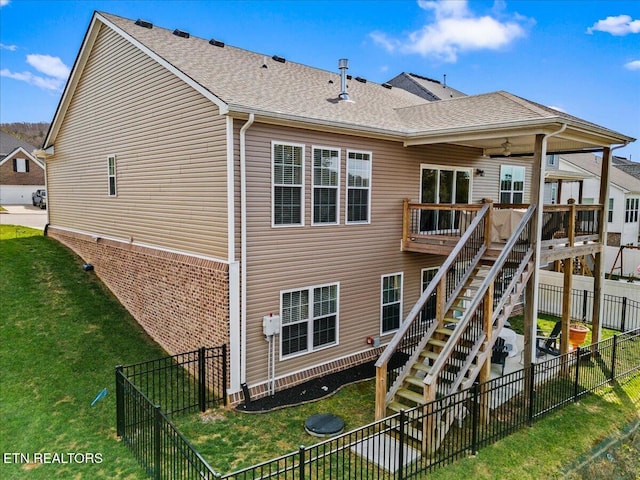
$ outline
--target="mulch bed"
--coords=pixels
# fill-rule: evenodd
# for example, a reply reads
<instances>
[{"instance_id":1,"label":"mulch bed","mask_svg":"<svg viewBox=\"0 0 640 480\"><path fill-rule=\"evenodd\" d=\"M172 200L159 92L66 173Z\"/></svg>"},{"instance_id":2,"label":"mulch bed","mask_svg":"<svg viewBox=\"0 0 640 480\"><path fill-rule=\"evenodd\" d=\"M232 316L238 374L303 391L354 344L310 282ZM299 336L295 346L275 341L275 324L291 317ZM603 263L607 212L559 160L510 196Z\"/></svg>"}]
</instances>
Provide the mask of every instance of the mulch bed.
<instances>
[{"instance_id":1,"label":"mulch bed","mask_svg":"<svg viewBox=\"0 0 640 480\"><path fill-rule=\"evenodd\" d=\"M255 413L266 412L289 406L305 403L326 397L334 393L343 386L360 381L374 378L376 373L374 363L376 363L372 361L367 363L311 380L288 389L277 392L273 395L253 400L248 403L242 403L237 406L236 410L244 412L251 412Z\"/></svg>"}]
</instances>

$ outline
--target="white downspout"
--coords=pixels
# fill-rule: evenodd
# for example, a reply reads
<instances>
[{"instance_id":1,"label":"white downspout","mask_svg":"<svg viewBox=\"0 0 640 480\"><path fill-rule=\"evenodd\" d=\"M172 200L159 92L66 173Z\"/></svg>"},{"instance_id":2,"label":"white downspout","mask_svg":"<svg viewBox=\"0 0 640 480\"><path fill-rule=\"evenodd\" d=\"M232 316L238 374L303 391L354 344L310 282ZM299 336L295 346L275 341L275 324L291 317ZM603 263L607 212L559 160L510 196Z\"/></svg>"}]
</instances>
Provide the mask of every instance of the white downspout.
<instances>
[{"instance_id":1,"label":"white downspout","mask_svg":"<svg viewBox=\"0 0 640 480\"><path fill-rule=\"evenodd\" d=\"M246 132L254 122L255 118L254 114L250 112L248 120L240 130L239 138L240 142L240 180L241 210L240 214L241 226L241 360L240 358L241 366L241 384L246 383L246 357L247 349L246 345L247 331L247 315L246 311L247 301L247 291L246 287L247 271L247 253L246 249L247 241L247 225L246 217L247 209L246 186Z\"/></svg>"}]
</instances>

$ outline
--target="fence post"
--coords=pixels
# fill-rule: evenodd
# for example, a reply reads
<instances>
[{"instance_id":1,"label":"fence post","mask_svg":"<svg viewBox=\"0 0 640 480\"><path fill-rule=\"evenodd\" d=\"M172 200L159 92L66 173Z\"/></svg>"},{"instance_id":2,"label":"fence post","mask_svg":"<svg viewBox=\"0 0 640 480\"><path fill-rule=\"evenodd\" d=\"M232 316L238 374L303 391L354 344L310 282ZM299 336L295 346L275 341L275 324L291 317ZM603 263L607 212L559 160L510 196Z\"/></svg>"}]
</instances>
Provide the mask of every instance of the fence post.
<instances>
[{"instance_id":1,"label":"fence post","mask_svg":"<svg viewBox=\"0 0 640 480\"><path fill-rule=\"evenodd\" d=\"M588 292L587 290L583 290L583 294L582 311L582 321L585 322L587 317L587 310L588 296Z\"/></svg>"},{"instance_id":2,"label":"fence post","mask_svg":"<svg viewBox=\"0 0 640 480\"><path fill-rule=\"evenodd\" d=\"M222 370L223 374L222 385L223 405L227 407L227 377L228 373L227 368L227 345L225 342L222 346L223 355L222 353Z\"/></svg>"},{"instance_id":3,"label":"fence post","mask_svg":"<svg viewBox=\"0 0 640 480\"><path fill-rule=\"evenodd\" d=\"M627 297L622 297L622 313L621 318L622 316L621 322L621 326L620 331L624 333L626 328L626 323L627 303Z\"/></svg>"},{"instance_id":4,"label":"fence post","mask_svg":"<svg viewBox=\"0 0 640 480\"><path fill-rule=\"evenodd\" d=\"M478 451L478 440L479 414L479 383L475 382L473 385L473 389L472 393L473 397L472 422L472 455L476 455Z\"/></svg>"},{"instance_id":5,"label":"fence post","mask_svg":"<svg viewBox=\"0 0 640 480\"><path fill-rule=\"evenodd\" d=\"M535 377L536 363L532 363L530 368L529 389L528 394L529 398L528 413L528 422L530 426L533 423L534 409L535 383Z\"/></svg>"},{"instance_id":6,"label":"fence post","mask_svg":"<svg viewBox=\"0 0 640 480\"><path fill-rule=\"evenodd\" d=\"M617 339L618 335L614 335L613 338L613 345L611 363L611 376L610 381L614 381L615 377L615 367L617 348Z\"/></svg>"},{"instance_id":7,"label":"fence post","mask_svg":"<svg viewBox=\"0 0 640 480\"><path fill-rule=\"evenodd\" d=\"M154 405L154 428L155 426L154 435L154 461L155 465L154 474L154 480L161 480L161 463L162 459L161 455L162 441L162 414L160 405Z\"/></svg>"},{"instance_id":8,"label":"fence post","mask_svg":"<svg viewBox=\"0 0 640 480\"><path fill-rule=\"evenodd\" d=\"M299 450L299 478L300 480L304 480L305 476L305 462L306 464L305 455L305 447L304 445L300 445Z\"/></svg>"},{"instance_id":9,"label":"fence post","mask_svg":"<svg viewBox=\"0 0 640 480\"><path fill-rule=\"evenodd\" d=\"M397 471L399 480L403 480L404 476L403 467L404 469L404 464L405 436L405 432L406 414L404 409L401 409L399 415L399 424L400 428L399 431L398 458L397 462L398 467ZM424 413L424 406L423 408L423 415Z\"/></svg>"},{"instance_id":10,"label":"fence post","mask_svg":"<svg viewBox=\"0 0 640 480\"><path fill-rule=\"evenodd\" d=\"M200 347L198 351L198 366L199 406L201 412L206 412L206 387L207 389L206 380L206 350L204 347Z\"/></svg>"},{"instance_id":11,"label":"fence post","mask_svg":"<svg viewBox=\"0 0 640 480\"><path fill-rule=\"evenodd\" d=\"M574 382L574 402L577 402L578 398L579 378L579 370L581 354L581 348L582 347L578 346L576 352L576 366Z\"/></svg>"},{"instance_id":12,"label":"fence post","mask_svg":"<svg viewBox=\"0 0 640 480\"><path fill-rule=\"evenodd\" d=\"M124 433L124 400L123 369L123 365L118 365L115 370L116 384L116 416L117 436L122 437Z\"/></svg>"}]
</instances>

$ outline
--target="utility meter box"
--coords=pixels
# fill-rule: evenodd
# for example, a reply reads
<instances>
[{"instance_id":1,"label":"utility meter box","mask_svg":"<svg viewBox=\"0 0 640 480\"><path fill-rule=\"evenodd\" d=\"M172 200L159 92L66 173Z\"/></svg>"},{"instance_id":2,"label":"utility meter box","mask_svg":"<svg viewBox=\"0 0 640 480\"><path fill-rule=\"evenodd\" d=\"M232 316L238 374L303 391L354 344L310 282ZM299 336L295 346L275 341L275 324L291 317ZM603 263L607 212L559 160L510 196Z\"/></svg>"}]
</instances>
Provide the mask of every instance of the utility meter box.
<instances>
[{"instance_id":1,"label":"utility meter box","mask_svg":"<svg viewBox=\"0 0 640 480\"><path fill-rule=\"evenodd\" d=\"M262 322L263 330L263 334L268 337L270 337L278 333L280 329L280 316L278 315L271 314L263 317L263 324Z\"/></svg>"}]
</instances>

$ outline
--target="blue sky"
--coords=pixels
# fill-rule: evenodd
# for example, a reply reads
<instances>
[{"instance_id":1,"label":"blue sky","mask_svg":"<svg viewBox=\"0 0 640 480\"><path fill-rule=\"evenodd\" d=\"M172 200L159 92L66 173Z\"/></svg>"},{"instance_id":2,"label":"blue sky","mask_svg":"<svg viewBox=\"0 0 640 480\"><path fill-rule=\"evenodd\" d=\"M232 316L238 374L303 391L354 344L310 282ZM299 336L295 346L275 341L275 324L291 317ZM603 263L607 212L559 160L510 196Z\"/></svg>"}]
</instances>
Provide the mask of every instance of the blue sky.
<instances>
[{"instance_id":1,"label":"blue sky","mask_svg":"<svg viewBox=\"0 0 640 480\"><path fill-rule=\"evenodd\" d=\"M51 121L94 10L103 11L134 19L142 18L164 28L177 28L203 38L215 38L235 46L270 55L276 54L289 60L337 72L338 58L350 58L350 73L381 83L404 71L442 80L446 74L447 84L470 95L502 89L640 139L640 1L563 0L433 1L422 0L346 1L158 1L0 0L0 123ZM640 162L640 141L614 152Z\"/></svg>"}]
</instances>

